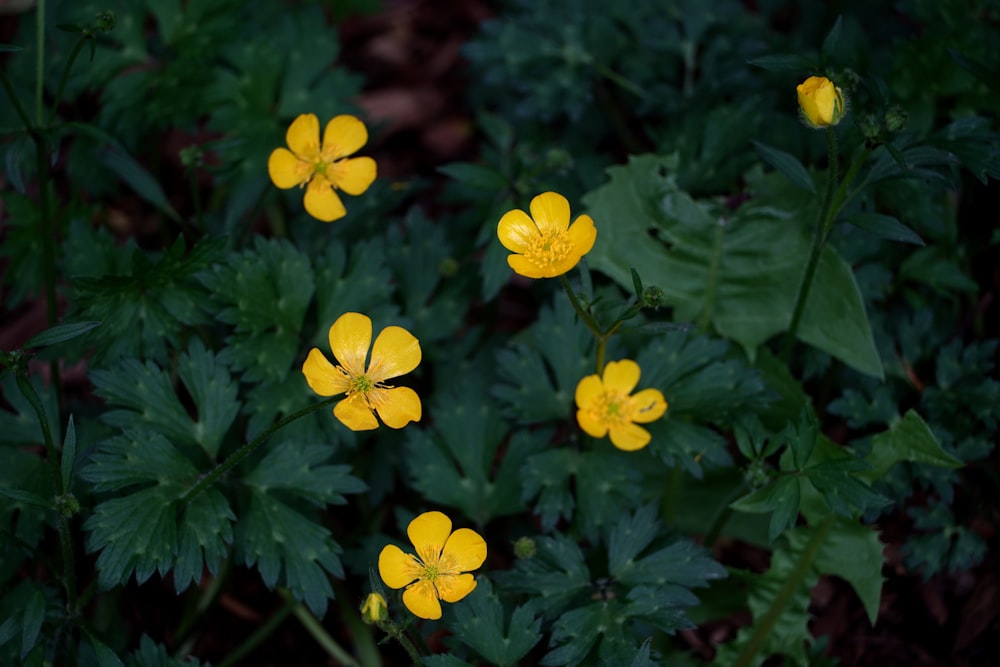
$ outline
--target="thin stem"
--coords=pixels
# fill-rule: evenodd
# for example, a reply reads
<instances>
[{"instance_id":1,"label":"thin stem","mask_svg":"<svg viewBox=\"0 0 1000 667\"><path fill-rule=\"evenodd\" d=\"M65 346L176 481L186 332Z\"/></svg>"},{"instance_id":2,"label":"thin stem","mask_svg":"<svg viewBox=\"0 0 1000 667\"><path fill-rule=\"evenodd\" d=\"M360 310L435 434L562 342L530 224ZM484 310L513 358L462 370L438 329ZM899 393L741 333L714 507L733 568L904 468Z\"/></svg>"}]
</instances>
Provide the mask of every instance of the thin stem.
<instances>
[{"instance_id":1,"label":"thin stem","mask_svg":"<svg viewBox=\"0 0 1000 667\"><path fill-rule=\"evenodd\" d=\"M361 667L380 667L382 663L372 627L362 620L356 607L348 602L351 596L340 582L335 581L334 585L336 594L335 598L339 608L341 618L346 625L351 638L353 648Z\"/></svg>"},{"instance_id":2,"label":"thin stem","mask_svg":"<svg viewBox=\"0 0 1000 667\"><path fill-rule=\"evenodd\" d=\"M338 664L350 667L360 667L356 660L329 635L313 614L300 603L296 602L287 590L279 589L279 593L286 599L293 603L292 609L295 615L312 637L328 654Z\"/></svg>"},{"instance_id":3,"label":"thin stem","mask_svg":"<svg viewBox=\"0 0 1000 667\"><path fill-rule=\"evenodd\" d=\"M831 514L816 528L791 574L786 578L769 609L755 625L753 633L734 663L734 667L746 667L755 663L756 655L773 631L776 624L809 571L832 526L834 515Z\"/></svg>"},{"instance_id":4,"label":"thin stem","mask_svg":"<svg viewBox=\"0 0 1000 667\"><path fill-rule=\"evenodd\" d=\"M711 549L714 545L726 524L733 513L733 509L729 505L745 493L745 483L741 482L730 494L725 500L721 508L716 515L704 537L703 544L707 549Z\"/></svg>"},{"instance_id":5,"label":"thin stem","mask_svg":"<svg viewBox=\"0 0 1000 667\"><path fill-rule=\"evenodd\" d=\"M603 334L591 315L580 303L572 289L566 276L563 274L559 276L560 282L570 301L573 307L589 330L599 339Z\"/></svg>"},{"instance_id":6,"label":"thin stem","mask_svg":"<svg viewBox=\"0 0 1000 667\"><path fill-rule=\"evenodd\" d=\"M595 65L595 70L601 75L625 90L635 95L641 99L646 99L647 95L639 86L627 78L605 65L599 63Z\"/></svg>"},{"instance_id":7,"label":"thin stem","mask_svg":"<svg viewBox=\"0 0 1000 667\"><path fill-rule=\"evenodd\" d=\"M44 129L33 133L36 149L36 158L38 174L39 194L39 232L42 254L42 267L45 284L48 326L52 328L56 323L57 317L55 252L56 238L56 231L49 200L49 171L48 142ZM57 384L57 378L53 376L53 382Z\"/></svg>"},{"instance_id":8,"label":"thin stem","mask_svg":"<svg viewBox=\"0 0 1000 667\"><path fill-rule=\"evenodd\" d=\"M825 232L830 211L834 185L838 179L838 155L835 128L827 127L828 154L828 174L821 205L818 213L811 251L803 278L800 284L792 316L783 345L781 357L787 363L790 357L801 319L811 288L816 268L827 236Z\"/></svg>"},{"instance_id":9,"label":"thin stem","mask_svg":"<svg viewBox=\"0 0 1000 667\"><path fill-rule=\"evenodd\" d=\"M45 14L46 0L37 0L36 29L36 77L35 100L35 115L36 121L35 125L40 128L43 122L43 100L44 78L45 43Z\"/></svg>"},{"instance_id":10,"label":"thin stem","mask_svg":"<svg viewBox=\"0 0 1000 667\"><path fill-rule=\"evenodd\" d=\"M35 411L41 429L46 450L46 455L54 495L60 496L68 491L62 488L61 465L41 399L28 379L23 373L17 372L16 381L22 394ZM63 568L63 582L66 592L68 610L75 611L77 602L74 564L72 556L73 552L68 520L62 512L57 511L61 556Z\"/></svg>"},{"instance_id":11,"label":"thin stem","mask_svg":"<svg viewBox=\"0 0 1000 667\"><path fill-rule=\"evenodd\" d=\"M268 439L273 434L288 424L331 404L336 401L341 400L343 396L337 395L303 409L278 421L263 433L231 454L211 471L183 493L178 500L182 503L187 503L203 491L210 487L223 475L233 468Z\"/></svg>"},{"instance_id":12,"label":"thin stem","mask_svg":"<svg viewBox=\"0 0 1000 667\"><path fill-rule=\"evenodd\" d=\"M247 638L242 641L238 647L219 663L217 667L230 667L236 664L274 632L294 609L297 604L294 599L286 598L284 605L261 625Z\"/></svg>"},{"instance_id":13,"label":"thin stem","mask_svg":"<svg viewBox=\"0 0 1000 667\"><path fill-rule=\"evenodd\" d=\"M419 667L422 663L421 655L413 643L406 635L405 631L397 624L391 621L385 621L378 624L379 628L383 630L388 636L396 640L402 646L409 656L414 666Z\"/></svg>"},{"instance_id":14,"label":"thin stem","mask_svg":"<svg viewBox=\"0 0 1000 667\"><path fill-rule=\"evenodd\" d=\"M46 126L50 126L61 101L64 88L71 70L80 51L89 39L94 38L88 34L84 34L76 43L70 53L62 72L55 96L52 105L49 110Z\"/></svg>"},{"instance_id":15,"label":"thin stem","mask_svg":"<svg viewBox=\"0 0 1000 667\"><path fill-rule=\"evenodd\" d=\"M26 131L30 131L33 125L26 110L14 90L4 71L0 69L0 84L2 84L6 93L23 124Z\"/></svg>"}]
</instances>

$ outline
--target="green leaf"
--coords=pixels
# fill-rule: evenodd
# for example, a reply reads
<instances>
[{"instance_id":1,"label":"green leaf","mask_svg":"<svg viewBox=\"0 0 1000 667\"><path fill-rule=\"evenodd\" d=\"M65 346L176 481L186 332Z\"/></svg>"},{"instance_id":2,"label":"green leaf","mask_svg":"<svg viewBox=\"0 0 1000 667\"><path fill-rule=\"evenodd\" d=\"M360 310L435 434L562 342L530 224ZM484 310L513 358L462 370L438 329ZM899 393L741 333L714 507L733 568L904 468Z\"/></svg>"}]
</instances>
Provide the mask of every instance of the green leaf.
<instances>
[{"instance_id":1,"label":"green leaf","mask_svg":"<svg viewBox=\"0 0 1000 667\"><path fill-rule=\"evenodd\" d=\"M516 607L507 622L501 605L488 578L479 576L475 590L461 602L461 608L456 608L457 613L449 615L447 623L448 629L456 635L458 639L470 647L489 663L503 667L513 666L534 647L542 637L540 630L541 622L530 604Z\"/></svg>"},{"instance_id":2,"label":"green leaf","mask_svg":"<svg viewBox=\"0 0 1000 667\"><path fill-rule=\"evenodd\" d=\"M871 233L880 238L922 246L925 245L922 239L911 229L892 216L874 213L859 212L844 218L843 221Z\"/></svg>"},{"instance_id":3,"label":"green leaf","mask_svg":"<svg viewBox=\"0 0 1000 667\"><path fill-rule=\"evenodd\" d=\"M471 163L464 163L458 162L438 167L438 171L460 182L475 188L494 192L505 189L508 185L505 176L492 167Z\"/></svg>"},{"instance_id":4,"label":"green leaf","mask_svg":"<svg viewBox=\"0 0 1000 667\"><path fill-rule=\"evenodd\" d=\"M568 448L560 448L530 456L521 470L522 488L522 500L527 503L537 496L532 505L534 513L540 517L542 530L546 532L551 531L560 519L571 519L575 505L574 497L569 488L570 477L578 466L579 454Z\"/></svg>"},{"instance_id":5,"label":"green leaf","mask_svg":"<svg viewBox=\"0 0 1000 667\"><path fill-rule=\"evenodd\" d=\"M214 458L217 454L223 438L237 415L240 406L237 401L238 387L233 381L228 370L212 352L207 350L199 339L195 338L190 345L188 351L179 358L177 372L192 398L198 413L198 420L192 424L192 439Z\"/></svg>"},{"instance_id":6,"label":"green leaf","mask_svg":"<svg viewBox=\"0 0 1000 667\"><path fill-rule=\"evenodd\" d=\"M793 476L784 476L762 488L752 492L735 501L729 506L738 511L752 513L763 513L772 512L768 529L768 539L772 544L786 528L794 525L799 513L801 499L800 484L799 480Z\"/></svg>"},{"instance_id":7,"label":"green leaf","mask_svg":"<svg viewBox=\"0 0 1000 667\"><path fill-rule=\"evenodd\" d=\"M964 466L963 462L946 452L928 426L916 411L911 409L898 421L893 424L884 432L873 437L871 451L865 459L870 468L859 473L860 477L872 482L882 479L891 467L901 461L927 464L947 468L958 468Z\"/></svg>"},{"instance_id":8,"label":"green leaf","mask_svg":"<svg viewBox=\"0 0 1000 667\"><path fill-rule=\"evenodd\" d=\"M341 505L347 502L344 495L364 492L367 488L366 484L351 474L351 465L319 465L331 457L332 449L325 443L306 444L294 441L285 441L272 449L242 481L264 492L275 490L297 495L319 508L330 504Z\"/></svg>"},{"instance_id":9,"label":"green leaf","mask_svg":"<svg viewBox=\"0 0 1000 667\"><path fill-rule=\"evenodd\" d=\"M0 485L0 495L10 499L18 503L23 503L50 510L54 508L52 500L48 497L39 494L2 485Z\"/></svg>"},{"instance_id":10,"label":"green leaf","mask_svg":"<svg viewBox=\"0 0 1000 667\"><path fill-rule=\"evenodd\" d=\"M821 49L821 59L825 61L833 55L840 37L842 26L842 15L838 15L837 19L832 27L825 37Z\"/></svg>"},{"instance_id":11,"label":"green leaf","mask_svg":"<svg viewBox=\"0 0 1000 667\"><path fill-rule=\"evenodd\" d=\"M32 337L24 344L24 348L44 347L73 339L84 334L93 329L101 324L101 322L95 321L87 321L58 325L46 330Z\"/></svg>"},{"instance_id":12,"label":"green leaf","mask_svg":"<svg viewBox=\"0 0 1000 667\"><path fill-rule=\"evenodd\" d=\"M817 555L815 567L820 574L839 576L852 586L861 600L871 624L875 624L878 614L883 580L882 569L884 561L883 552L884 546L879 539L879 533L873 528L848 519L837 518Z\"/></svg>"},{"instance_id":13,"label":"green leaf","mask_svg":"<svg viewBox=\"0 0 1000 667\"><path fill-rule=\"evenodd\" d=\"M352 244L349 258L344 243L332 242L321 255L312 254L315 274L318 330L315 342L325 348L328 329L339 316L348 311L365 313L374 319L388 319L394 317L397 311L391 303L394 292L392 274L389 268L384 239L378 238ZM428 277L414 278L415 285L423 288Z\"/></svg>"},{"instance_id":14,"label":"green leaf","mask_svg":"<svg viewBox=\"0 0 1000 667\"><path fill-rule=\"evenodd\" d=\"M235 369L243 371L242 379L247 382L280 381L289 373L293 362L300 353L301 344L299 338L305 314L314 293L314 275L308 257L285 240L267 240L256 236L253 248L241 253L229 255L225 264L217 264L210 270L200 274L199 279L211 292L219 310L217 316L220 321L233 326L233 332L226 339L228 345L220 354L220 358Z\"/></svg>"},{"instance_id":15,"label":"green leaf","mask_svg":"<svg viewBox=\"0 0 1000 667\"><path fill-rule=\"evenodd\" d=\"M623 606L615 601L594 603L573 609L559 617L553 626L550 645L554 647L541 661L542 665L574 667L582 663L597 643L600 642L600 653L604 664L623 664L615 659L616 649L625 649L629 656L636 650L624 636L625 617Z\"/></svg>"},{"instance_id":16,"label":"green leaf","mask_svg":"<svg viewBox=\"0 0 1000 667\"><path fill-rule=\"evenodd\" d=\"M152 174L119 146L107 146L97 150L97 159L133 189L141 197L165 214L175 222L180 223L182 218L172 207L164 189Z\"/></svg>"},{"instance_id":17,"label":"green leaf","mask_svg":"<svg viewBox=\"0 0 1000 667\"><path fill-rule=\"evenodd\" d=\"M343 577L343 571L338 554L340 549L328 530L313 518L305 516L257 486L250 486L251 493L249 503L237 527L236 545L243 562L247 567L257 566L265 585L272 589L281 581L299 601L304 601L319 618L325 614L328 602L334 595L328 574Z\"/></svg>"},{"instance_id":18,"label":"green leaf","mask_svg":"<svg viewBox=\"0 0 1000 667\"><path fill-rule=\"evenodd\" d=\"M190 656L186 656L182 659L172 657L164 646L156 643L148 636L144 634L140 640L139 647L127 658L128 667L200 667L202 663Z\"/></svg>"},{"instance_id":19,"label":"green leaf","mask_svg":"<svg viewBox=\"0 0 1000 667\"><path fill-rule=\"evenodd\" d=\"M782 174L794 185L808 192L815 194L816 190L814 180L798 158L790 154L757 141L752 141L753 145L764 161Z\"/></svg>"},{"instance_id":20,"label":"green leaf","mask_svg":"<svg viewBox=\"0 0 1000 667\"><path fill-rule=\"evenodd\" d=\"M88 632L87 633L87 640L93 649L98 662L99 667L124 667L124 664L114 651L105 644Z\"/></svg>"},{"instance_id":21,"label":"green leaf","mask_svg":"<svg viewBox=\"0 0 1000 667\"><path fill-rule=\"evenodd\" d=\"M12 373L0 377L0 387L3 397L14 410L14 413L0 408L0 428L5 444L14 445L34 445L45 444L42 431L36 411L17 385L15 377ZM57 416L58 411L56 394L52 388L45 386L37 375L30 378L31 385L42 401L43 407L53 439L58 439L61 431Z\"/></svg>"},{"instance_id":22,"label":"green leaf","mask_svg":"<svg viewBox=\"0 0 1000 667\"><path fill-rule=\"evenodd\" d=\"M662 286L678 320L708 320L720 334L740 343L752 359L759 345L787 328L812 244L805 230L815 213L809 208L790 207L787 195L757 172L748 176L756 196L734 212L721 209L717 204L696 201L675 184L676 157L642 156L630 158L628 165L609 168L610 182L583 197L594 220L615 220L615 225L604 225L587 262L629 290L633 266L648 283ZM849 265L829 246L824 247L798 333L800 339L827 352L861 372L880 378L884 375L859 290Z\"/></svg>"},{"instance_id":23,"label":"green leaf","mask_svg":"<svg viewBox=\"0 0 1000 667\"><path fill-rule=\"evenodd\" d=\"M557 535L553 537L535 537L537 551L533 557L518 559L511 570L496 573L493 578L508 591L528 593L535 599L539 609L550 619L558 617L574 599L585 597L585 592L591 589L590 574L580 547L575 541L564 535Z\"/></svg>"},{"instance_id":24,"label":"green leaf","mask_svg":"<svg viewBox=\"0 0 1000 667\"><path fill-rule=\"evenodd\" d=\"M18 45L2 43L0 46L0 52L18 52L24 50L23 47Z\"/></svg>"},{"instance_id":25,"label":"green leaf","mask_svg":"<svg viewBox=\"0 0 1000 667\"><path fill-rule=\"evenodd\" d=\"M799 54L768 54L770 55L761 56L747 60L748 64L767 70L783 72L794 71L812 71L817 69L817 63L812 59Z\"/></svg>"},{"instance_id":26,"label":"green leaf","mask_svg":"<svg viewBox=\"0 0 1000 667\"><path fill-rule=\"evenodd\" d=\"M36 588L32 592L24 610L22 623L21 634L22 639L20 657L22 661L37 645L44 621L47 604L46 599L41 590Z\"/></svg>"}]
</instances>

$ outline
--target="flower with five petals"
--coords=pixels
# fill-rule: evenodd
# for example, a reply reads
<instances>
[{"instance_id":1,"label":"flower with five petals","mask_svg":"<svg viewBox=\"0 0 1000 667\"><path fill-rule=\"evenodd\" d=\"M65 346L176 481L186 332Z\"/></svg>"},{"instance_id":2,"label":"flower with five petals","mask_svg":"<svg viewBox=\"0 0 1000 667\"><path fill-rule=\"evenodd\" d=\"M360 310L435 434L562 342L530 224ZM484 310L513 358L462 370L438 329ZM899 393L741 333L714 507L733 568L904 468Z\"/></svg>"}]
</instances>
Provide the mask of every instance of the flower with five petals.
<instances>
[{"instance_id":1,"label":"flower with five petals","mask_svg":"<svg viewBox=\"0 0 1000 667\"><path fill-rule=\"evenodd\" d=\"M328 336L331 350L339 365L332 365L318 348L312 348L303 365L302 371L310 387L320 396L332 396L346 392L346 397L335 406L333 411L338 420L354 431L369 430L379 427L375 412L387 426L398 429L421 418L422 408L419 396L411 388L386 386L383 381L403 375L415 369L421 360L422 354L418 340L407 330L397 326L383 328L372 346L372 323L370 318L360 313L349 312L340 316L330 328ZM365 363L371 346L370 362Z\"/></svg>"},{"instance_id":2,"label":"flower with five petals","mask_svg":"<svg viewBox=\"0 0 1000 667\"><path fill-rule=\"evenodd\" d=\"M486 543L480 535L471 529L461 528L452 532L452 521L441 512L431 511L419 515L408 525L407 534L416 551L416 556L404 552L394 544L383 547L378 560L379 573L386 585L394 589L405 588L402 597L404 605L417 617L432 620L439 619L442 614L440 601L458 602L476 588L476 580L469 571L479 568L485 560L487 552Z\"/></svg>"},{"instance_id":3,"label":"flower with five petals","mask_svg":"<svg viewBox=\"0 0 1000 667\"><path fill-rule=\"evenodd\" d=\"M663 416L668 406L663 394L658 389L646 389L630 395L640 380L640 366L629 358L620 361L607 363L602 376L596 374L585 377L577 384L575 399L578 408L577 421L582 430L593 437L600 438L609 434L613 446L626 451L633 451L645 447L651 439L649 432L637 424L653 422Z\"/></svg>"},{"instance_id":4,"label":"flower with five petals","mask_svg":"<svg viewBox=\"0 0 1000 667\"><path fill-rule=\"evenodd\" d=\"M514 253L507 258L508 264L516 273L529 278L548 278L560 276L574 267L592 248L596 239L596 229L590 215L580 215L570 224L570 208L567 199L556 192L545 192L534 197L530 203L530 218L523 210L515 209L508 212L499 221L497 231L498 237L503 246Z\"/></svg>"},{"instance_id":5,"label":"flower with five petals","mask_svg":"<svg viewBox=\"0 0 1000 667\"><path fill-rule=\"evenodd\" d=\"M350 115L337 115L327 123L320 142L319 121L315 114L301 114L293 121L286 133L287 148L276 148L268 159L268 172L273 183L279 188L305 187L304 204L306 211L313 217L325 222L333 221L346 215L346 210L336 190L357 196L366 191L376 177L376 162L370 157L347 158L366 144L368 136L366 126L357 118Z\"/></svg>"}]
</instances>

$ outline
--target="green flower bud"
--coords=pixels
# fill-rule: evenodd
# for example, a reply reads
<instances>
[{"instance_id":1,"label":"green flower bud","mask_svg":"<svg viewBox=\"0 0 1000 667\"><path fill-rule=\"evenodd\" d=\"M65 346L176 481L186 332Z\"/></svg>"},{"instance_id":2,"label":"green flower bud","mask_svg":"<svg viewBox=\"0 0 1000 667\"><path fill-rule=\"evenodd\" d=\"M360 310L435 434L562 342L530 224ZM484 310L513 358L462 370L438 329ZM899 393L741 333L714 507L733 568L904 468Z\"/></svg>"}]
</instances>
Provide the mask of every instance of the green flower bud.
<instances>
[{"instance_id":1,"label":"green flower bud","mask_svg":"<svg viewBox=\"0 0 1000 667\"><path fill-rule=\"evenodd\" d=\"M521 537L516 540L514 544L514 553L518 558L529 559L535 555L536 551L536 545L533 539L526 537Z\"/></svg>"},{"instance_id":2,"label":"green flower bud","mask_svg":"<svg viewBox=\"0 0 1000 667\"><path fill-rule=\"evenodd\" d=\"M382 595L372 592L366 599L362 605L361 610L361 615L364 622L368 624L376 624L388 620L388 616L387 603Z\"/></svg>"}]
</instances>

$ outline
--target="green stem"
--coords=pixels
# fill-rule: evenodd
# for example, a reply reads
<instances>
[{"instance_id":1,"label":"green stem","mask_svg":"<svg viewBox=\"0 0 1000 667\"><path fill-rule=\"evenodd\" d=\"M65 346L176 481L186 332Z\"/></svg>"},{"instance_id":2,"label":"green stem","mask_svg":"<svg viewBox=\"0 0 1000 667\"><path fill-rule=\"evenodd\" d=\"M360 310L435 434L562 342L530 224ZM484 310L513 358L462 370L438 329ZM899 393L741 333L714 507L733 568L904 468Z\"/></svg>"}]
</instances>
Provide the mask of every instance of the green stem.
<instances>
[{"instance_id":1,"label":"green stem","mask_svg":"<svg viewBox=\"0 0 1000 667\"><path fill-rule=\"evenodd\" d=\"M188 503L199 494L214 484L220 477L233 468L268 439L273 434L288 424L342 399L342 396L338 395L317 403L285 417L273 425L257 437L230 455L210 472L183 493L178 500L182 503Z\"/></svg>"},{"instance_id":2,"label":"green stem","mask_svg":"<svg viewBox=\"0 0 1000 667\"><path fill-rule=\"evenodd\" d=\"M312 613L301 604L295 601L287 590L279 589L279 593L287 600L293 603L293 612L298 619L313 638L338 664L350 667L360 667L356 660L329 635Z\"/></svg>"},{"instance_id":3,"label":"green stem","mask_svg":"<svg viewBox=\"0 0 1000 667\"><path fill-rule=\"evenodd\" d=\"M409 656L414 666L419 667L423 662L420 653L412 642L406 635L404 630L397 624L391 621L379 622L379 628L383 630L388 636L396 640L402 646Z\"/></svg>"},{"instance_id":4,"label":"green stem","mask_svg":"<svg viewBox=\"0 0 1000 667\"><path fill-rule=\"evenodd\" d=\"M599 63L595 65L595 70L601 75L625 90L635 95L641 99L646 99L646 93L636 84L622 75L605 65Z\"/></svg>"},{"instance_id":5,"label":"green stem","mask_svg":"<svg viewBox=\"0 0 1000 667\"><path fill-rule=\"evenodd\" d=\"M36 77L35 100L35 109L36 127L42 128L44 107L43 102L44 76L45 42L45 0L37 0L36 29Z\"/></svg>"},{"instance_id":6,"label":"green stem","mask_svg":"<svg viewBox=\"0 0 1000 667\"><path fill-rule=\"evenodd\" d=\"M26 376L19 372L16 376L16 382L22 394L35 411L41 429L46 450L46 456L54 495L64 495L68 490L62 488L59 454L56 449L42 401ZM66 592L68 610L75 611L77 603L75 575L74 565L72 556L73 552L68 520L61 512L57 512L61 556L63 568L63 582Z\"/></svg>"},{"instance_id":7,"label":"green stem","mask_svg":"<svg viewBox=\"0 0 1000 667\"><path fill-rule=\"evenodd\" d=\"M70 53L62 72L55 96L52 105L49 110L46 126L50 126L61 101L64 88L71 70L80 51L89 39L93 38L90 34L85 34L76 43Z\"/></svg>"},{"instance_id":8,"label":"green stem","mask_svg":"<svg viewBox=\"0 0 1000 667\"><path fill-rule=\"evenodd\" d=\"M707 332L710 325L718 286L718 276L721 264L724 235L724 227L721 223L717 225L713 245L713 253L709 267L704 304L698 324L698 330L703 333Z\"/></svg>"},{"instance_id":9,"label":"green stem","mask_svg":"<svg viewBox=\"0 0 1000 667\"><path fill-rule=\"evenodd\" d=\"M828 154L828 173L822 201L817 217L812 247L803 278L800 284L791 320L786 335L781 355L783 361L788 362L812 284L819 258L826 240L825 230L831 207L831 202L834 186L838 179L838 154L835 127L827 127Z\"/></svg>"},{"instance_id":10,"label":"green stem","mask_svg":"<svg viewBox=\"0 0 1000 667\"><path fill-rule=\"evenodd\" d=\"M4 71L0 69L0 83L3 87L14 108L22 122L26 131L30 131L33 125L26 110L18 97Z\"/></svg>"},{"instance_id":11,"label":"green stem","mask_svg":"<svg viewBox=\"0 0 1000 667\"><path fill-rule=\"evenodd\" d=\"M37 130L32 134L35 141L39 191L39 227L42 256L42 267L45 284L48 326L52 328L56 323L57 317L55 252L56 240L56 231L49 200L49 169L48 142L44 130ZM57 379L53 377L53 383L58 385Z\"/></svg>"},{"instance_id":12,"label":"green stem","mask_svg":"<svg viewBox=\"0 0 1000 667\"><path fill-rule=\"evenodd\" d=\"M565 274L559 276L560 282L570 301L573 307L589 330L599 339L603 334L591 315L580 303L572 289Z\"/></svg>"},{"instance_id":13,"label":"green stem","mask_svg":"<svg viewBox=\"0 0 1000 667\"><path fill-rule=\"evenodd\" d=\"M729 505L745 493L745 483L741 482L729 495L725 500L721 508L716 515L704 537L703 544L708 550L713 547L726 524L732 515L734 510Z\"/></svg>"},{"instance_id":14,"label":"green stem","mask_svg":"<svg viewBox=\"0 0 1000 667\"><path fill-rule=\"evenodd\" d=\"M236 664L274 632L295 608L297 603L292 599L286 598L285 604L261 625L247 638L242 641L237 648L218 664L218 667L230 667Z\"/></svg>"},{"instance_id":15,"label":"green stem","mask_svg":"<svg viewBox=\"0 0 1000 667\"><path fill-rule=\"evenodd\" d=\"M791 574L786 578L769 609L755 625L753 633L734 663L734 667L747 667L755 663L755 657L773 631L775 626L809 571L833 524L834 515L831 514L816 528Z\"/></svg>"},{"instance_id":16,"label":"green stem","mask_svg":"<svg viewBox=\"0 0 1000 667\"><path fill-rule=\"evenodd\" d=\"M349 603L350 595L342 584L335 581L334 585L336 594L335 598L338 604L342 620L346 625L351 638L353 648L361 667L380 667L382 663L379 651L376 644L372 627L362 620L356 607Z\"/></svg>"}]
</instances>

